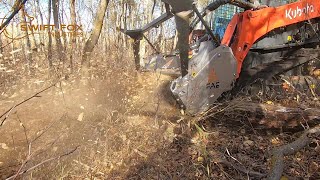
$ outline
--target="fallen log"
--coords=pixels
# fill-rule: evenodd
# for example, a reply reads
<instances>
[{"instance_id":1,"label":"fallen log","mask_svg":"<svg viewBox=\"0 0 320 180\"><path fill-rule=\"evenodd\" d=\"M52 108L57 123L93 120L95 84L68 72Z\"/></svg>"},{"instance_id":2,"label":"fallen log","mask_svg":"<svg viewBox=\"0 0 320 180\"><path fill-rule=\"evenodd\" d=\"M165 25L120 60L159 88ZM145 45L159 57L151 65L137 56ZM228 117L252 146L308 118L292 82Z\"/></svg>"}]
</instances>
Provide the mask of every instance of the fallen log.
<instances>
[{"instance_id":1,"label":"fallen log","mask_svg":"<svg viewBox=\"0 0 320 180\"><path fill-rule=\"evenodd\" d=\"M296 127L302 124L320 121L320 108L314 108L304 107L301 105L295 105L299 107L286 107L282 105L270 103L271 104L263 103L258 103L250 102L246 100L241 100L237 99L222 105L217 106L205 114L201 119L207 119L213 117L219 119L238 119L242 117L249 120L253 124L263 125L269 127L279 128L286 127L293 128L291 127Z\"/></svg>"},{"instance_id":2,"label":"fallen log","mask_svg":"<svg viewBox=\"0 0 320 180\"><path fill-rule=\"evenodd\" d=\"M273 150L271 158L271 169L268 176L267 180L277 180L281 179L284 167L284 157L290 155L292 155L296 153L306 146L311 143L312 139L320 135L320 125L317 125L317 126L304 132L298 139L291 143L286 145L281 146Z\"/></svg>"},{"instance_id":3,"label":"fallen log","mask_svg":"<svg viewBox=\"0 0 320 180\"><path fill-rule=\"evenodd\" d=\"M239 104L235 106L235 111L249 112L249 116L254 117L249 119L252 123L256 123L266 125L269 127L277 127L275 128L284 127L296 127L301 123L305 123L310 122L314 120L320 120L320 109L316 108L300 107L293 108L291 107L287 107L280 105L267 104L253 103L242 103L244 104Z\"/></svg>"}]
</instances>

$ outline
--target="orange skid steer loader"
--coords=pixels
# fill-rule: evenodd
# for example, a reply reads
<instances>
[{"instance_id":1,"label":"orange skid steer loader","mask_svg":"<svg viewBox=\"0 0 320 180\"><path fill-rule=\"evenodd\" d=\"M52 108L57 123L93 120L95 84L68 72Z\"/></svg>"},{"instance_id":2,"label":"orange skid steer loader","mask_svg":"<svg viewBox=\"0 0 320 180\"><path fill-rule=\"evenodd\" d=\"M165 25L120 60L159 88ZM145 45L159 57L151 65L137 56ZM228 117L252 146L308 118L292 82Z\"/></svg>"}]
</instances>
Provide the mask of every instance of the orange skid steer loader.
<instances>
[{"instance_id":1,"label":"orange skid steer loader","mask_svg":"<svg viewBox=\"0 0 320 180\"><path fill-rule=\"evenodd\" d=\"M178 34L178 44L181 76L173 81L170 88L174 96L184 110L190 114L197 114L209 109L212 104L225 92L232 90L236 86L243 86L248 82L261 77L266 78L283 73L315 60L318 56L319 51L317 48L320 41L319 25L320 15L320 0L303 0L275 7L262 6L240 0L217 0L208 5L201 13L190 0L163 0L166 8L166 13L153 21L141 29L122 31L135 40L135 53L138 57L137 45L140 39L143 37L143 33L174 16L176 21L176 26ZM245 11L235 14L229 23L221 40L214 35L212 30L204 19L207 14L226 4L230 4L241 8ZM189 35L199 22L203 24L207 33L206 38L200 38L193 44L189 44L188 39ZM196 47L197 51L190 60L188 57L188 52ZM190 18L195 13L195 18L190 22ZM259 64L259 66L254 66L254 64Z\"/></svg>"}]
</instances>

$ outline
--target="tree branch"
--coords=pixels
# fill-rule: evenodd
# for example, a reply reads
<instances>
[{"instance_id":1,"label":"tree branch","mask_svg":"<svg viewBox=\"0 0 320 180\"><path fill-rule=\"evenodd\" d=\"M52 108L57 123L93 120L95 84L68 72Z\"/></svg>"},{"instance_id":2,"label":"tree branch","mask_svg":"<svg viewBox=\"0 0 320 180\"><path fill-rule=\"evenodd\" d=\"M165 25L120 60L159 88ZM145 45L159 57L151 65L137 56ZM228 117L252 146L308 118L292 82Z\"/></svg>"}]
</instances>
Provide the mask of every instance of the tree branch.
<instances>
[{"instance_id":1,"label":"tree branch","mask_svg":"<svg viewBox=\"0 0 320 180\"><path fill-rule=\"evenodd\" d=\"M16 174L6 179L7 180L15 179L15 178L32 170L44 164L54 160L59 159L65 156L67 156L73 153L77 150L79 146L76 146L75 148L59 156L53 157L45 160L31 167L26 170L22 171L24 172L19 172Z\"/></svg>"},{"instance_id":2,"label":"tree branch","mask_svg":"<svg viewBox=\"0 0 320 180\"><path fill-rule=\"evenodd\" d=\"M0 25L0 31L2 31L10 22L13 18L20 10L26 2L28 0L16 0L16 2L15 2L13 7L13 11L8 18L7 17L4 23Z\"/></svg>"},{"instance_id":3,"label":"tree branch","mask_svg":"<svg viewBox=\"0 0 320 180\"><path fill-rule=\"evenodd\" d=\"M281 177L283 172L284 166L284 156L292 155L293 154L299 151L306 146L311 143L313 137L319 136L320 134L320 125L317 125L317 126L304 132L298 139L291 143L286 145L284 145L273 150L271 160L272 163L270 172L267 179L270 180L279 180Z\"/></svg>"},{"instance_id":4,"label":"tree branch","mask_svg":"<svg viewBox=\"0 0 320 180\"><path fill-rule=\"evenodd\" d=\"M53 87L53 85L54 87L56 83L53 84L40 91L36 93L30 97L26 99L15 105L14 105L9 109L2 114L0 115L0 119L3 118L1 121L0 126L0 128L9 116L14 108L15 108L32 99L36 97L41 97L38 95L45 91Z\"/></svg>"}]
</instances>

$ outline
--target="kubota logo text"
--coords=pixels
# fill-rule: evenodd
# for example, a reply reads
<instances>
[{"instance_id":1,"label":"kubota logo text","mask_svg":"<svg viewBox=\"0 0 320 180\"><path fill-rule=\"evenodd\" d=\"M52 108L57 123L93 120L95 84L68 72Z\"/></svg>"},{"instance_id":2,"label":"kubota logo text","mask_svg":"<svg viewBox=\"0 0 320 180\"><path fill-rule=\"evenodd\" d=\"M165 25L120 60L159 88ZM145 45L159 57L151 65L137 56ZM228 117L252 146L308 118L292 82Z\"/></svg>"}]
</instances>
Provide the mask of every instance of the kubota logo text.
<instances>
[{"instance_id":1,"label":"kubota logo text","mask_svg":"<svg viewBox=\"0 0 320 180\"><path fill-rule=\"evenodd\" d=\"M307 4L304 8L303 6L302 8L297 6L297 7L293 9L291 8L286 10L285 13L286 18L291 19L292 19L302 16L302 14L306 14L311 13L315 11L314 8L314 6L312 5Z\"/></svg>"}]
</instances>

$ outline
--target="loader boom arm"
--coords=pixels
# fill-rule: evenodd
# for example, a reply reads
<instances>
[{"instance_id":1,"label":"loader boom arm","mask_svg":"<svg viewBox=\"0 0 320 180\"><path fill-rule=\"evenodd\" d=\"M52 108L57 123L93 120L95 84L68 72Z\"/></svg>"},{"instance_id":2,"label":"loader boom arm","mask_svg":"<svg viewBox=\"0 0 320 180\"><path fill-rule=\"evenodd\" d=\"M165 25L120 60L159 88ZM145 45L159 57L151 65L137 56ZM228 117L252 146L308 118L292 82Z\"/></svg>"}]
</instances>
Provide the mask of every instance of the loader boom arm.
<instances>
[{"instance_id":1,"label":"loader boom arm","mask_svg":"<svg viewBox=\"0 0 320 180\"><path fill-rule=\"evenodd\" d=\"M292 3L277 7L270 7L254 11L248 10L242 13L238 14L233 17L226 30L223 38L221 44L231 47L233 51L235 57L238 62L237 69L238 78L241 71L242 64L251 47L257 40L271 31L278 28L305 21L320 17L320 0L304 0L293 3ZM232 43L232 38L234 40Z\"/></svg>"}]
</instances>

